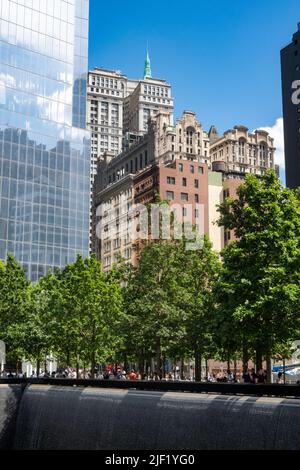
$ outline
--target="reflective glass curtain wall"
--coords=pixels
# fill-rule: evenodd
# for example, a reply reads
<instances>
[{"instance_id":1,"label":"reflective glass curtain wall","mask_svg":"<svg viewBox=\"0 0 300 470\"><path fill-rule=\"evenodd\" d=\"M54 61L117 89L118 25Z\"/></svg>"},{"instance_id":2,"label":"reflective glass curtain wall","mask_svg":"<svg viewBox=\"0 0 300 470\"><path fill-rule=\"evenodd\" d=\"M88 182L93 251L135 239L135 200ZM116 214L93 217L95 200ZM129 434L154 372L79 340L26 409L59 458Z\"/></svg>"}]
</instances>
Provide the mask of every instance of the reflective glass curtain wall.
<instances>
[{"instance_id":1,"label":"reflective glass curtain wall","mask_svg":"<svg viewBox=\"0 0 300 470\"><path fill-rule=\"evenodd\" d=\"M29 278L35 281L51 268L64 266L75 259L77 254L88 255L89 247L90 163L90 137L86 129L86 90L88 39L89 0L0 0L0 227L0 259L5 259L8 252L13 253L17 260L26 268Z\"/></svg>"}]
</instances>

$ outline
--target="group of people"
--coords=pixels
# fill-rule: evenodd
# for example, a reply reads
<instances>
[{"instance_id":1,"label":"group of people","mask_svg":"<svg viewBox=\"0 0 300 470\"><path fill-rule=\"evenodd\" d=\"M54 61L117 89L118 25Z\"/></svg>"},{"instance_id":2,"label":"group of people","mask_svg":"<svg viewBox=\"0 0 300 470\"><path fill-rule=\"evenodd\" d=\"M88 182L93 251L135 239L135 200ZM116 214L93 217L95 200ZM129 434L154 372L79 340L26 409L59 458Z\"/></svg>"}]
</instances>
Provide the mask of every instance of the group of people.
<instances>
[{"instance_id":1,"label":"group of people","mask_svg":"<svg viewBox=\"0 0 300 470\"><path fill-rule=\"evenodd\" d=\"M22 372L14 372L10 370L4 370L0 371L0 378L27 378L27 374Z\"/></svg>"},{"instance_id":2,"label":"group of people","mask_svg":"<svg viewBox=\"0 0 300 470\"><path fill-rule=\"evenodd\" d=\"M29 378L36 378L37 376L41 378L48 378L91 379L93 378L101 380L174 380L178 380L175 373L167 373L163 379L157 372L149 374L141 374L133 368L128 370L126 370L122 365L108 365L103 370L95 369L94 374L92 374L90 370L84 369L79 369L78 378L76 369L69 367L52 372L42 371L38 374L33 370ZM220 371L216 373L208 374L207 380L210 382L222 382L262 384L267 383L267 373L265 370L261 369L256 373L254 368L246 370L247 372L238 377L230 370L224 371ZM0 372L0 378L27 378L26 373L19 373L4 370Z\"/></svg>"},{"instance_id":3,"label":"group of people","mask_svg":"<svg viewBox=\"0 0 300 470\"><path fill-rule=\"evenodd\" d=\"M246 383L259 384L263 384L267 382L267 370L261 369L256 373L254 368L250 368L244 373L240 375L235 373L230 370L224 371L220 371L216 373L208 374L208 381L213 382L219 382L223 383L227 382L236 383Z\"/></svg>"},{"instance_id":4,"label":"group of people","mask_svg":"<svg viewBox=\"0 0 300 470\"><path fill-rule=\"evenodd\" d=\"M217 373L208 374L208 381L213 382L222 382L220 383L229 382L237 382L236 374L231 371L232 370L228 370L226 371L220 371Z\"/></svg>"},{"instance_id":5,"label":"group of people","mask_svg":"<svg viewBox=\"0 0 300 470\"><path fill-rule=\"evenodd\" d=\"M261 368L256 374L254 367L253 369L248 369L247 372L242 375L242 377L243 383L262 384L266 383L267 381L267 371Z\"/></svg>"}]
</instances>

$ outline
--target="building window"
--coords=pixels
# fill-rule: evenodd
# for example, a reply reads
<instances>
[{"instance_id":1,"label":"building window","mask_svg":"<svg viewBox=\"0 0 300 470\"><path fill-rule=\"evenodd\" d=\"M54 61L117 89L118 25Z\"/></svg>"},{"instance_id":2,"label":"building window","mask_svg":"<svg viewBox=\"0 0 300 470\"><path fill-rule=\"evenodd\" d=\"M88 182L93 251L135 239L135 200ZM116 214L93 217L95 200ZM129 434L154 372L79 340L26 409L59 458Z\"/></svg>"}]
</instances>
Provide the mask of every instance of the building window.
<instances>
[{"instance_id":1,"label":"building window","mask_svg":"<svg viewBox=\"0 0 300 470\"><path fill-rule=\"evenodd\" d=\"M239 154L240 156L244 156L245 154L245 142L241 140L239 142Z\"/></svg>"},{"instance_id":2,"label":"building window","mask_svg":"<svg viewBox=\"0 0 300 470\"><path fill-rule=\"evenodd\" d=\"M181 200L184 201L188 201L188 194L186 193L181 193Z\"/></svg>"},{"instance_id":3,"label":"building window","mask_svg":"<svg viewBox=\"0 0 300 470\"><path fill-rule=\"evenodd\" d=\"M195 218L198 218L199 216L199 210L197 209L195 209Z\"/></svg>"},{"instance_id":4,"label":"building window","mask_svg":"<svg viewBox=\"0 0 300 470\"><path fill-rule=\"evenodd\" d=\"M187 179L186 178L182 178L182 186L187 186Z\"/></svg>"},{"instance_id":5,"label":"building window","mask_svg":"<svg viewBox=\"0 0 300 470\"><path fill-rule=\"evenodd\" d=\"M187 208L182 208L182 214L183 216L187 216Z\"/></svg>"},{"instance_id":6,"label":"building window","mask_svg":"<svg viewBox=\"0 0 300 470\"><path fill-rule=\"evenodd\" d=\"M175 185L175 177L171 177L167 176L167 183L170 184Z\"/></svg>"},{"instance_id":7,"label":"building window","mask_svg":"<svg viewBox=\"0 0 300 470\"><path fill-rule=\"evenodd\" d=\"M194 181L194 186L195 188L199 188L199 181L200 180L196 179Z\"/></svg>"},{"instance_id":8,"label":"building window","mask_svg":"<svg viewBox=\"0 0 300 470\"><path fill-rule=\"evenodd\" d=\"M142 169L143 165L143 157L141 153L140 155L140 169Z\"/></svg>"},{"instance_id":9,"label":"building window","mask_svg":"<svg viewBox=\"0 0 300 470\"><path fill-rule=\"evenodd\" d=\"M224 238L225 242L229 241L231 238L231 232L229 231L225 231L224 234Z\"/></svg>"},{"instance_id":10,"label":"building window","mask_svg":"<svg viewBox=\"0 0 300 470\"><path fill-rule=\"evenodd\" d=\"M190 172L193 173L194 173L194 165L190 165Z\"/></svg>"},{"instance_id":11,"label":"building window","mask_svg":"<svg viewBox=\"0 0 300 470\"><path fill-rule=\"evenodd\" d=\"M198 203L199 203L199 195L197 194L195 194L195 202Z\"/></svg>"},{"instance_id":12,"label":"building window","mask_svg":"<svg viewBox=\"0 0 300 470\"><path fill-rule=\"evenodd\" d=\"M198 167L198 172L199 174L203 174L204 172L204 168L201 166Z\"/></svg>"},{"instance_id":13,"label":"building window","mask_svg":"<svg viewBox=\"0 0 300 470\"><path fill-rule=\"evenodd\" d=\"M179 163L179 171L182 172L183 172L183 164L181 163ZM299 111L300 111L300 110L299 109Z\"/></svg>"},{"instance_id":14,"label":"building window","mask_svg":"<svg viewBox=\"0 0 300 470\"><path fill-rule=\"evenodd\" d=\"M145 167L148 163L148 153L146 149L145 152Z\"/></svg>"},{"instance_id":15,"label":"building window","mask_svg":"<svg viewBox=\"0 0 300 470\"><path fill-rule=\"evenodd\" d=\"M166 191L166 196L167 200L173 200L174 198L174 192L172 191Z\"/></svg>"}]
</instances>

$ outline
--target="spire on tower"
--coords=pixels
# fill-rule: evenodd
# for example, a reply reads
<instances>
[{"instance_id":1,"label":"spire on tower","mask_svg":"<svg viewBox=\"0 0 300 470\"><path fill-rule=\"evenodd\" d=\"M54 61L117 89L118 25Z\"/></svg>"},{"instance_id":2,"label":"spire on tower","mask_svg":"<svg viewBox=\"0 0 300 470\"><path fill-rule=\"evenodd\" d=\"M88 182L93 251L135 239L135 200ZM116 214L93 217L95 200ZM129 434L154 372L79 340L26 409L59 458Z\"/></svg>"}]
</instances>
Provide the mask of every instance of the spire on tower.
<instances>
[{"instance_id":1,"label":"spire on tower","mask_svg":"<svg viewBox=\"0 0 300 470\"><path fill-rule=\"evenodd\" d=\"M148 78L152 78L151 69L150 57L149 56L148 48L147 46L146 61L145 59L144 74L144 79Z\"/></svg>"}]
</instances>

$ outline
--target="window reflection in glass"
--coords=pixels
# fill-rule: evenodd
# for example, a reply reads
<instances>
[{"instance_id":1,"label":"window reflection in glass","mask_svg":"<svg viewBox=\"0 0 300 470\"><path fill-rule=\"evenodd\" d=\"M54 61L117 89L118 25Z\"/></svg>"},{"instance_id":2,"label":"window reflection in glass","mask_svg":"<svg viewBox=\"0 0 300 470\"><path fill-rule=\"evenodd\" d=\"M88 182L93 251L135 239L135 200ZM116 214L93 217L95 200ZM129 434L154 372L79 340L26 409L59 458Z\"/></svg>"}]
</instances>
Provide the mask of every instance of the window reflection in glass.
<instances>
[{"instance_id":1,"label":"window reflection in glass","mask_svg":"<svg viewBox=\"0 0 300 470\"><path fill-rule=\"evenodd\" d=\"M5 258L8 251L12 252L27 270L30 277L34 281L55 266L62 266L74 260L77 253L88 254L89 240L89 192L90 188L89 169L89 133L85 130L88 14L88 1L76 0L70 3L60 0L35 2L31 0L23 0L22 5L6 0L1 0L0 11L0 208L0 258Z\"/></svg>"}]
</instances>

